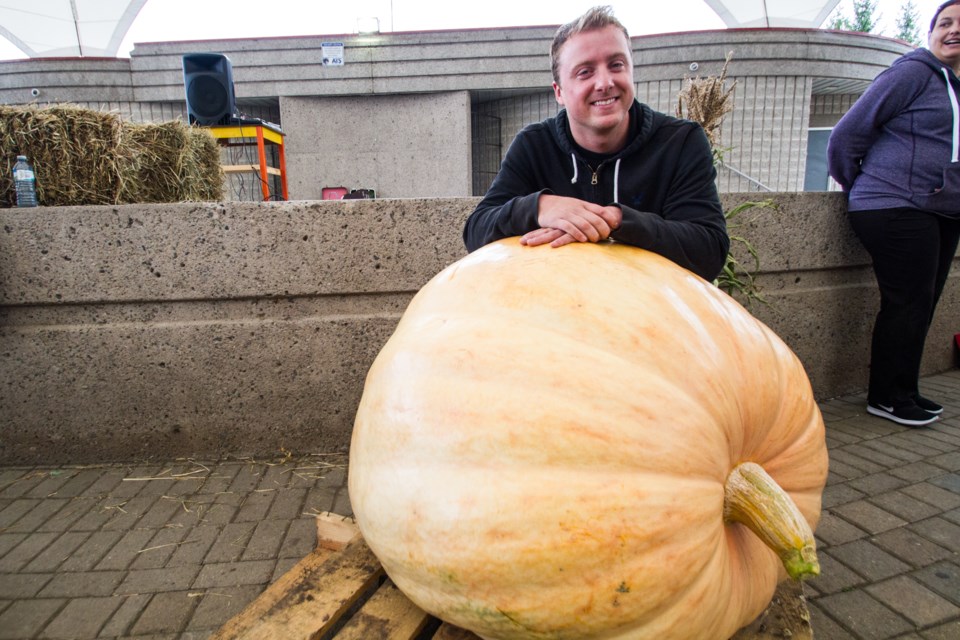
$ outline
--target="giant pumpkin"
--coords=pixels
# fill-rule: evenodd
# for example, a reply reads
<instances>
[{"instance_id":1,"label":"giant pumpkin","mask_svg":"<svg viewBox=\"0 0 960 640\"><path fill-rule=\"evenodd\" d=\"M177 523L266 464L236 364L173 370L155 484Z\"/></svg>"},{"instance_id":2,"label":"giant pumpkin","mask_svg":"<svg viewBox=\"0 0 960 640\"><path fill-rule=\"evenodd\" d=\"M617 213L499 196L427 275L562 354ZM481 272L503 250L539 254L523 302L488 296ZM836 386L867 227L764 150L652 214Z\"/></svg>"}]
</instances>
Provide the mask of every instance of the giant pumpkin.
<instances>
[{"instance_id":1,"label":"giant pumpkin","mask_svg":"<svg viewBox=\"0 0 960 640\"><path fill-rule=\"evenodd\" d=\"M783 342L724 292L656 254L614 243L525 248L515 237L486 246L440 272L415 297L369 371L356 418L350 454L349 493L361 532L395 584L422 609L489 639L728 638L767 606L785 570L797 577L817 572L811 529L817 522L828 465L823 423L801 363Z\"/></svg>"}]
</instances>

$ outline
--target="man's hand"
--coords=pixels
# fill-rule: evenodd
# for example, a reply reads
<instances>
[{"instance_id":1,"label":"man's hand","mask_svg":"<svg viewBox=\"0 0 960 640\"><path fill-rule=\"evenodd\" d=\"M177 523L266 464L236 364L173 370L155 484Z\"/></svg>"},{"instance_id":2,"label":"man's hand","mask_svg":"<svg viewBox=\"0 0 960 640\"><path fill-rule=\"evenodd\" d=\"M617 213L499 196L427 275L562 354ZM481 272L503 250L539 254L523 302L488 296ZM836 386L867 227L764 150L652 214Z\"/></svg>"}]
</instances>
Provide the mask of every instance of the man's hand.
<instances>
[{"instance_id":1,"label":"man's hand","mask_svg":"<svg viewBox=\"0 0 960 640\"><path fill-rule=\"evenodd\" d=\"M608 238L611 232L620 226L622 219L622 213L619 207L613 206L604 207L574 198L545 194L540 196L538 222L542 228L526 233L521 239L521 244L535 246L549 243L553 248L574 242L599 242Z\"/></svg>"}]
</instances>

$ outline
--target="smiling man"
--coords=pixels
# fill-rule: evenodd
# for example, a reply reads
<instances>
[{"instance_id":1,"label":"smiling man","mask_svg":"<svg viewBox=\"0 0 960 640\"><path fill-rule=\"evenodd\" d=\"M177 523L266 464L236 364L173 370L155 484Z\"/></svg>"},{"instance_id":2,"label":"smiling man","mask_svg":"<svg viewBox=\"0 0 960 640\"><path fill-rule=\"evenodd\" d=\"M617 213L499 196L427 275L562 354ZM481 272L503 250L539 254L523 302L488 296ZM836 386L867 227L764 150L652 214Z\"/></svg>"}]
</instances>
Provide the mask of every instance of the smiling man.
<instances>
[{"instance_id":1,"label":"smiling man","mask_svg":"<svg viewBox=\"0 0 960 640\"><path fill-rule=\"evenodd\" d=\"M490 189L466 222L463 237L469 251L505 237L520 236L522 244L561 246L573 242L599 242L609 239L654 251L710 281L720 272L730 244L715 182L712 151L700 125L658 113L635 99L631 47L627 31L607 7L595 7L578 19L559 28L551 48L554 95L562 109L556 116L524 128L513 142Z\"/></svg>"}]
</instances>

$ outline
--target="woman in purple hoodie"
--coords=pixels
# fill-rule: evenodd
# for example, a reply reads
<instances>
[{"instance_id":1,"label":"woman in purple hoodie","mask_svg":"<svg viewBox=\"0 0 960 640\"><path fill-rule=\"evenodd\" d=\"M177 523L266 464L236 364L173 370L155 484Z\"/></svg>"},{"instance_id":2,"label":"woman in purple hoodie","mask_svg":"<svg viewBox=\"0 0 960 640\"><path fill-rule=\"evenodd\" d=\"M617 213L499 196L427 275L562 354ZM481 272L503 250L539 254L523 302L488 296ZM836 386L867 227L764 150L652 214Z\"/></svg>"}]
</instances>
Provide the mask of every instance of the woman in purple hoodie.
<instances>
[{"instance_id":1,"label":"woman in purple hoodie","mask_svg":"<svg viewBox=\"0 0 960 640\"><path fill-rule=\"evenodd\" d=\"M960 91L960 0L951 0L940 5L931 23L927 49L920 48L903 56L882 72L834 128L828 146L829 172L848 196L849 219L856 234L871 256L882 302L873 331L867 412L909 426L927 425L938 419L943 407L918 394L919 369L926 336L960 239L960 109L957 97Z\"/></svg>"}]
</instances>

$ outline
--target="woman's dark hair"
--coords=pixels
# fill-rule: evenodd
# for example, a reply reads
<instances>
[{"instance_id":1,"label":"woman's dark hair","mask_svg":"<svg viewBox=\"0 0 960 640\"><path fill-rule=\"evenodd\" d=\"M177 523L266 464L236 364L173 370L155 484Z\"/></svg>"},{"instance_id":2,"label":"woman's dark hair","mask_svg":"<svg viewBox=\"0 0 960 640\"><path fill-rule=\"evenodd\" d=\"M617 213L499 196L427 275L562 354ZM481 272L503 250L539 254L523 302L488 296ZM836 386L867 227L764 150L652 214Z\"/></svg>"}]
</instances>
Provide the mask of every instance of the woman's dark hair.
<instances>
[{"instance_id":1,"label":"woman's dark hair","mask_svg":"<svg viewBox=\"0 0 960 640\"><path fill-rule=\"evenodd\" d=\"M960 5L960 0L949 0L945 2L938 7L931 22L929 32L933 31L940 14L947 8L954 5Z\"/></svg>"}]
</instances>

